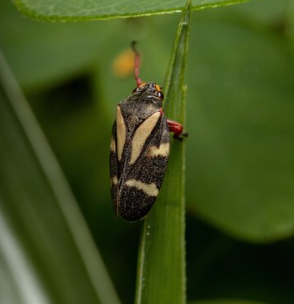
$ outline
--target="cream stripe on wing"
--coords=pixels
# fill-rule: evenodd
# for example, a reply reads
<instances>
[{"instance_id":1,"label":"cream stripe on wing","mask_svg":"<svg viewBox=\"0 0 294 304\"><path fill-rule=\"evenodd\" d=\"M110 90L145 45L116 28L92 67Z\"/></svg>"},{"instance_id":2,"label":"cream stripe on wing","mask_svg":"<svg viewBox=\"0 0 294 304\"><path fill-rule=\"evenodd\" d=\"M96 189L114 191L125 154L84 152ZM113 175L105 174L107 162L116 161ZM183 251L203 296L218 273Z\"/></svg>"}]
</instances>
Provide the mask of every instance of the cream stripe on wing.
<instances>
[{"instance_id":1,"label":"cream stripe on wing","mask_svg":"<svg viewBox=\"0 0 294 304\"><path fill-rule=\"evenodd\" d=\"M115 153L116 151L116 147L115 142L113 136L111 139L110 147L110 151L111 151Z\"/></svg>"},{"instance_id":2,"label":"cream stripe on wing","mask_svg":"<svg viewBox=\"0 0 294 304\"><path fill-rule=\"evenodd\" d=\"M132 149L131 153L130 164L134 164L135 162L138 158L147 139L153 130L161 115L160 112L156 112L145 120L137 129L132 140Z\"/></svg>"},{"instance_id":3,"label":"cream stripe on wing","mask_svg":"<svg viewBox=\"0 0 294 304\"><path fill-rule=\"evenodd\" d=\"M155 146L151 146L149 147L147 152L147 156L151 157L162 156L167 157L169 155L169 151L170 145L169 143L162 143L159 147Z\"/></svg>"},{"instance_id":4,"label":"cream stripe on wing","mask_svg":"<svg viewBox=\"0 0 294 304\"><path fill-rule=\"evenodd\" d=\"M111 180L114 185L117 185L118 183L118 181L117 176L114 176Z\"/></svg>"},{"instance_id":5,"label":"cream stripe on wing","mask_svg":"<svg viewBox=\"0 0 294 304\"><path fill-rule=\"evenodd\" d=\"M133 179L129 179L131 180L127 180L125 184L130 187L134 187L139 190L141 190L149 196L157 196L159 191L158 190L155 183L147 184L140 181Z\"/></svg>"},{"instance_id":6,"label":"cream stripe on wing","mask_svg":"<svg viewBox=\"0 0 294 304\"><path fill-rule=\"evenodd\" d=\"M120 161L122 157L123 149L125 144L126 138L126 128L125 124L124 119L121 112L119 105L117 108L117 116L116 120L117 128L117 150L118 160Z\"/></svg>"}]
</instances>

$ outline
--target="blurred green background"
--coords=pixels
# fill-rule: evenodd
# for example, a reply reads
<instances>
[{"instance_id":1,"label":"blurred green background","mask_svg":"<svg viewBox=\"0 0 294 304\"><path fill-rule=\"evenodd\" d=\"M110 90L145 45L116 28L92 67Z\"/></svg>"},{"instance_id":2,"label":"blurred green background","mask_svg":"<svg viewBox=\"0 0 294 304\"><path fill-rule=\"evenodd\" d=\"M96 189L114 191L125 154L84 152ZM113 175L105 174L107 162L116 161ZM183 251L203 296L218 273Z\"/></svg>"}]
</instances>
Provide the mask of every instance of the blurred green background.
<instances>
[{"instance_id":1,"label":"blurred green background","mask_svg":"<svg viewBox=\"0 0 294 304\"><path fill-rule=\"evenodd\" d=\"M294 303L293 278L294 226L294 1L259 0L239 5L193 12L187 73L186 77L188 89L187 129L189 133L187 140L187 263L188 301L211 299L240 299L279 304ZM0 48L22 89L62 168L84 216L122 303L132 303L134 298L140 223L131 224L114 218L110 201L108 171L108 152L111 129L115 116L116 104L131 93L136 84L131 74L124 78L115 76L113 65L118 56L129 49L130 41L137 40L142 57L141 78L147 81L163 82L179 17L177 14L152 17L81 23L49 23L33 21L21 15L9 0L1 0L0 5ZM0 275L0 290L4 289L5 277ZM9 212L9 218L13 223L13 215ZM2 207L8 213L5 203Z\"/></svg>"}]
</instances>

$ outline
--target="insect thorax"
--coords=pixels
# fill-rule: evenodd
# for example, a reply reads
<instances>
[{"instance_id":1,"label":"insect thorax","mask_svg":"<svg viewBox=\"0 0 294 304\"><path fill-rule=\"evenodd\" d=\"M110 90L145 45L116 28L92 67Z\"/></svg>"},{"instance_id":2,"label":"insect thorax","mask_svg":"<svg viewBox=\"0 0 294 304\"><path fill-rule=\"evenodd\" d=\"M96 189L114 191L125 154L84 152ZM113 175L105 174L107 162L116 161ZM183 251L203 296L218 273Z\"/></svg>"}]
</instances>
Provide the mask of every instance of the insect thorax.
<instances>
[{"instance_id":1,"label":"insect thorax","mask_svg":"<svg viewBox=\"0 0 294 304\"><path fill-rule=\"evenodd\" d=\"M155 86L155 83L146 83L141 87L135 88L134 93L119 103L121 110L129 131L131 132L147 118L154 113L159 111L162 107L162 101L157 95L158 91Z\"/></svg>"}]
</instances>

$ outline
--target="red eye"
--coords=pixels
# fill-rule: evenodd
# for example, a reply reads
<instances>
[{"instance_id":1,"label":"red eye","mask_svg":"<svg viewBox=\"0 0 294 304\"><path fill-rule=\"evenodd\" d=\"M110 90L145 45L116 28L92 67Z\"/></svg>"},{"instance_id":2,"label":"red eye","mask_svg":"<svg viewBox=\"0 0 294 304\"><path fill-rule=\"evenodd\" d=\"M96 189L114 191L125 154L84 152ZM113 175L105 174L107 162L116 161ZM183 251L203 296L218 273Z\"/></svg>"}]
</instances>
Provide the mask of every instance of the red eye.
<instances>
[{"instance_id":1,"label":"red eye","mask_svg":"<svg viewBox=\"0 0 294 304\"><path fill-rule=\"evenodd\" d=\"M162 92L160 91L158 91L157 95L162 101L164 98L164 96Z\"/></svg>"}]
</instances>

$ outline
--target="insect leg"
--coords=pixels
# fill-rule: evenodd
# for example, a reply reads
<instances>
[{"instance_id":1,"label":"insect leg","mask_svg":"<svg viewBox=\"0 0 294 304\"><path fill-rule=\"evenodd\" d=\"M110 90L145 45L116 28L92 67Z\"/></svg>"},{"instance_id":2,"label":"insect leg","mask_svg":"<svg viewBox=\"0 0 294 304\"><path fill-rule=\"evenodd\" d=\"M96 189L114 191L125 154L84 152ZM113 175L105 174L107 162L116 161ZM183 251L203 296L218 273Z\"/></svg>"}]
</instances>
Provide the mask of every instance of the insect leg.
<instances>
[{"instance_id":1,"label":"insect leg","mask_svg":"<svg viewBox=\"0 0 294 304\"><path fill-rule=\"evenodd\" d=\"M169 120L167 120L167 124L168 124L169 131L174 133L174 138L181 139L183 138L181 137L187 137L188 135L188 133L184 132L183 134L183 126L179 123L175 121Z\"/></svg>"}]
</instances>

